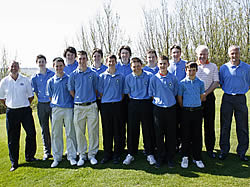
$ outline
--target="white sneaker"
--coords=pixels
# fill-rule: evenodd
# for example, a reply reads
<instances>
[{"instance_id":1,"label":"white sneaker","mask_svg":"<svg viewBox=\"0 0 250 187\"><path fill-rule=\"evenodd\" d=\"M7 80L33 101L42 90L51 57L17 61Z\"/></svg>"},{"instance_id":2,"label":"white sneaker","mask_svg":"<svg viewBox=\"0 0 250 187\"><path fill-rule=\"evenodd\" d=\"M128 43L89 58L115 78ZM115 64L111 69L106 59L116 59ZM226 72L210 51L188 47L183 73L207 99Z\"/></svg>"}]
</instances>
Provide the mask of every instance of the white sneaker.
<instances>
[{"instance_id":1,"label":"white sneaker","mask_svg":"<svg viewBox=\"0 0 250 187\"><path fill-rule=\"evenodd\" d=\"M76 160L74 159L69 159L70 163L72 166L77 164Z\"/></svg>"},{"instance_id":2,"label":"white sneaker","mask_svg":"<svg viewBox=\"0 0 250 187\"><path fill-rule=\"evenodd\" d=\"M89 160L91 164L92 165L96 165L98 162L95 158L94 156L93 156L89 158Z\"/></svg>"},{"instance_id":3,"label":"white sneaker","mask_svg":"<svg viewBox=\"0 0 250 187\"><path fill-rule=\"evenodd\" d=\"M55 159L51 165L51 168L54 168L58 166L59 162L56 160Z\"/></svg>"},{"instance_id":4,"label":"white sneaker","mask_svg":"<svg viewBox=\"0 0 250 187\"><path fill-rule=\"evenodd\" d=\"M153 155L148 155L147 157L147 161L148 161L150 165L152 165L156 164L156 161Z\"/></svg>"},{"instance_id":5,"label":"white sneaker","mask_svg":"<svg viewBox=\"0 0 250 187\"><path fill-rule=\"evenodd\" d=\"M184 157L182 158L181 167L184 168L188 168L188 157Z\"/></svg>"},{"instance_id":6,"label":"white sneaker","mask_svg":"<svg viewBox=\"0 0 250 187\"><path fill-rule=\"evenodd\" d=\"M84 159L80 159L77 163L77 166L83 166L84 164Z\"/></svg>"},{"instance_id":7,"label":"white sneaker","mask_svg":"<svg viewBox=\"0 0 250 187\"><path fill-rule=\"evenodd\" d=\"M201 169L205 167L202 161L200 159L199 161L193 160L193 161L199 169L200 167Z\"/></svg>"},{"instance_id":8,"label":"white sneaker","mask_svg":"<svg viewBox=\"0 0 250 187\"><path fill-rule=\"evenodd\" d=\"M126 157L126 158L123 162L124 165L129 165L133 160L134 162L134 157L132 155L128 154Z\"/></svg>"}]
</instances>

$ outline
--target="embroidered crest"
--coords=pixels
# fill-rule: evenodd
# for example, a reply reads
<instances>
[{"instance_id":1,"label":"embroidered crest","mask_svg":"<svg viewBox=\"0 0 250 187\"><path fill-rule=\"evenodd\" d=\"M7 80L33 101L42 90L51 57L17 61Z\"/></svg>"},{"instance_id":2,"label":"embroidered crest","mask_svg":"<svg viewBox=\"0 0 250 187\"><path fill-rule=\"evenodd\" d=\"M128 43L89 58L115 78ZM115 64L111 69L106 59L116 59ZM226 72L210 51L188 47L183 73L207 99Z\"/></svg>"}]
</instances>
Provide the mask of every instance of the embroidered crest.
<instances>
[{"instance_id":1,"label":"embroidered crest","mask_svg":"<svg viewBox=\"0 0 250 187\"><path fill-rule=\"evenodd\" d=\"M24 86L24 83L20 83L21 86Z\"/></svg>"}]
</instances>

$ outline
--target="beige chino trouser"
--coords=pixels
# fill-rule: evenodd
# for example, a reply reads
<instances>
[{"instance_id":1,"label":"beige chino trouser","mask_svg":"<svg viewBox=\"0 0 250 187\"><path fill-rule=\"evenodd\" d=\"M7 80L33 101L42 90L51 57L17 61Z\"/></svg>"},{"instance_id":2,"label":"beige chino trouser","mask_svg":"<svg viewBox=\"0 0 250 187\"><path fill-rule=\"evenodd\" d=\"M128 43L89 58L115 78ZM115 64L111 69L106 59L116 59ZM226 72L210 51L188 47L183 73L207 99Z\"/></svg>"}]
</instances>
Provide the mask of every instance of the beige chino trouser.
<instances>
[{"instance_id":1,"label":"beige chino trouser","mask_svg":"<svg viewBox=\"0 0 250 187\"><path fill-rule=\"evenodd\" d=\"M87 122L88 133L89 147L88 154L88 158L94 157L97 153L99 148L99 118L97 105L98 104L94 103L88 106L82 106L74 105L74 123L76 135L77 145L77 151L80 155L80 158L86 158L87 148L87 142L85 134L86 132L86 124Z\"/></svg>"},{"instance_id":2,"label":"beige chino trouser","mask_svg":"<svg viewBox=\"0 0 250 187\"><path fill-rule=\"evenodd\" d=\"M62 159L63 151L64 147L63 142L63 125L65 124L66 141L67 151L67 159L75 159L76 157L76 140L75 129L73 123L73 108L69 108L53 107L52 110L52 131L51 135L52 139L52 151L54 160L61 161Z\"/></svg>"}]
</instances>

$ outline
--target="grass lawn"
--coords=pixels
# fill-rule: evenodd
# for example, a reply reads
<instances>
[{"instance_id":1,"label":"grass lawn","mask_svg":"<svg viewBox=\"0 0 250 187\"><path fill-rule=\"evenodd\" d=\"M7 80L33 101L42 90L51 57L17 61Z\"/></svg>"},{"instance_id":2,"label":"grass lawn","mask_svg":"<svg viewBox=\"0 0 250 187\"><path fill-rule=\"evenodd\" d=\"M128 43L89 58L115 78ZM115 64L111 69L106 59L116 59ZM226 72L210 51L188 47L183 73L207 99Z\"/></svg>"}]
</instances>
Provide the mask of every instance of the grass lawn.
<instances>
[{"instance_id":1,"label":"grass lawn","mask_svg":"<svg viewBox=\"0 0 250 187\"><path fill-rule=\"evenodd\" d=\"M82 167L70 166L69 162L64 158L57 168L50 168L52 160L29 163L25 161L24 154L25 133L22 129L20 144L19 168L13 172L9 172L10 164L8 153L6 132L5 123L5 115L0 115L0 175L0 186L74 186L134 186L250 186L250 168L249 170L250 161L246 162L241 162L236 154L237 139L235 131L235 123L233 120L231 135L231 147L230 154L224 162L217 159L211 159L206 155L204 146L202 155L206 169L198 169L192 162L187 170L180 167L181 158L179 154L176 155L176 168L170 169L165 165L160 169L156 169L149 165L142 153L143 145L140 138L140 150L133 163L128 166L122 164L114 165L110 163L102 165L100 164L93 166L88 162ZM216 150L219 150L219 112L222 94L221 89L216 90L216 128ZM37 133L37 152L36 157L42 160L43 154L43 149L41 137L41 132L36 113L34 113ZM100 150L96 158L100 161L103 155L102 138L100 135ZM249 91L247 96L248 102L248 106L250 106L250 93ZM250 160L250 150L248 150L247 155ZM121 156L123 160L126 155ZM101 127L100 134L101 136Z\"/></svg>"}]
</instances>

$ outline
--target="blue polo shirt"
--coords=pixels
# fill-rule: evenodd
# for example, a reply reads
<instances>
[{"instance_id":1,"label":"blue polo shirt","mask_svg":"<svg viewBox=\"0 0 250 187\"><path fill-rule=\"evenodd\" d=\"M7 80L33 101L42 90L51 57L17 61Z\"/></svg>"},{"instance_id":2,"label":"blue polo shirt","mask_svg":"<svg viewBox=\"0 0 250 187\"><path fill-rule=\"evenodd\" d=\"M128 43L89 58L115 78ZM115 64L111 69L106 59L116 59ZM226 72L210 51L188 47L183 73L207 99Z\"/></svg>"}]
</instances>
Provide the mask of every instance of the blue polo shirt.
<instances>
[{"instance_id":1,"label":"blue polo shirt","mask_svg":"<svg viewBox=\"0 0 250 187\"><path fill-rule=\"evenodd\" d=\"M148 99L152 98L149 95L148 90L149 88L150 78L154 75L151 73L143 70L141 75L138 76L133 73L133 72L126 77L125 80L125 85L124 92L125 94L129 94L130 98L135 99Z\"/></svg>"},{"instance_id":2,"label":"blue polo shirt","mask_svg":"<svg viewBox=\"0 0 250 187\"><path fill-rule=\"evenodd\" d=\"M168 63L170 64L168 68L168 71L173 74L177 77L178 81L180 81L186 77L185 67L186 63L187 62L181 59L180 61L176 63L172 60Z\"/></svg>"},{"instance_id":3,"label":"blue polo shirt","mask_svg":"<svg viewBox=\"0 0 250 187\"><path fill-rule=\"evenodd\" d=\"M204 86L204 82L199 79L196 76L194 80L190 80L189 77L185 77L184 79L180 81L179 86L178 92L178 96L182 96L183 98L183 107L199 107L201 106L201 102L200 95L204 93L205 89Z\"/></svg>"},{"instance_id":4,"label":"blue polo shirt","mask_svg":"<svg viewBox=\"0 0 250 187\"><path fill-rule=\"evenodd\" d=\"M95 68L93 65L91 68L93 71L97 72L98 76L99 75L105 71L106 71L106 70L108 67L102 64L99 68Z\"/></svg>"},{"instance_id":5,"label":"blue polo shirt","mask_svg":"<svg viewBox=\"0 0 250 187\"><path fill-rule=\"evenodd\" d=\"M119 61L116 65L116 70L122 74L126 77L128 74L132 73L131 65L130 62L126 65Z\"/></svg>"},{"instance_id":6,"label":"blue polo shirt","mask_svg":"<svg viewBox=\"0 0 250 187\"><path fill-rule=\"evenodd\" d=\"M32 86L33 92L35 92L38 98L38 102L50 102L49 98L46 94L46 87L48 79L54 76L55 73L47 68L45 74L37 73L34 75L33 76L31 80L31 84Z\"/></svg>"},{"instance_id":7,"label":"blue polo shirt","mask_svg":"<svg viewBox=\"0 0 250 187\"><path fill-rule=\"evenodd\" d=\"M98 89L99 93L102 93L103 95L101 99L101 103L118 102L122 100L122 96L124 87L124 74L123 76L120 72L116 71L115 74L112 75L106 71L104 73L100 74L98 85Z\"/></svg>"},{"instance_id":8,"label":"blue polo shirt","mask_svg":"<svg viewBox=\"0 0 250 187\"><path fill-rule=\"evenodd\" d=\"M220 67L219 75L220 83L224 92L227 94L233 95L238 94L244 94L247 92L248 92L250 85L250 65L242 61L239 62L241 63L237 66L232 65L231 62L229 62L225 64Z\"/></svg>"},{"instance_id":9,"label":"blue polo shirt","mask_svg":"<svg viewBox=\"0 0 250 187\"><path fill-rule=\"evenodd\" d=\"M78 63L75 59L75 62L73 64L69 64L65 66L64 71L64 72L69 75L78 67Z\"/></svg>"},{"instance_id":10,"label":"blue polo shirt","mask_svg":"<svg viewBox=\"0 0 250 187\"><path fill-rule=\"evenodd\" d=\"M160 67L156 66L153 68L152 68L148 66L144 66L143 69L144 70L150 72L155 75L157 72L158 74L159 69L159 68Z\"/></svg>"},{"instance_id":11,"label":"blue polo shirt","mask_svg":"<svg viewBox=\"0 0 250 187\"><path fill-rule=\"evenodd\" d=\"M68 86L68 90L71 91L75 91L74 103L83 103L96 101L96 93L98 81L98 77L97 73L92 70L90 69L92 68L87 67L86 71L84 72L79 69L77 69L70 74L69 82Z\"/></svg>"},{"instance_id":12,"label":"blue polo shirt","mask_svg":"<svg viewBox=\"0 0 250 187\"><path fill-rule=\"evenodd\" d=\"M176 104L176 101L175 96L177 95L178 87L178 81L176 77L172 74L168 72L169 73L165 76L161 76L159 72L157 74L150 79L149 91L149 95L153 97L154 97L153 102L156 106L162 107L167 108L165 107L170 107Z\"/></svg>"},{"instance_id":13,"label":"blue polo shirt","mask_svg":"<svg viewBox=\"0 0 250 187\"><path fill-rule=\"evenodd\" d=\"M51 98L52 98L50 105L53 109L53 107L69 108L73 108L73 97L71 96L67 86L69 77L67 74L64 74L63 77L59 77L55 75L48 80L47 85L47 95Z\"/></svg>"}]
</instances>

